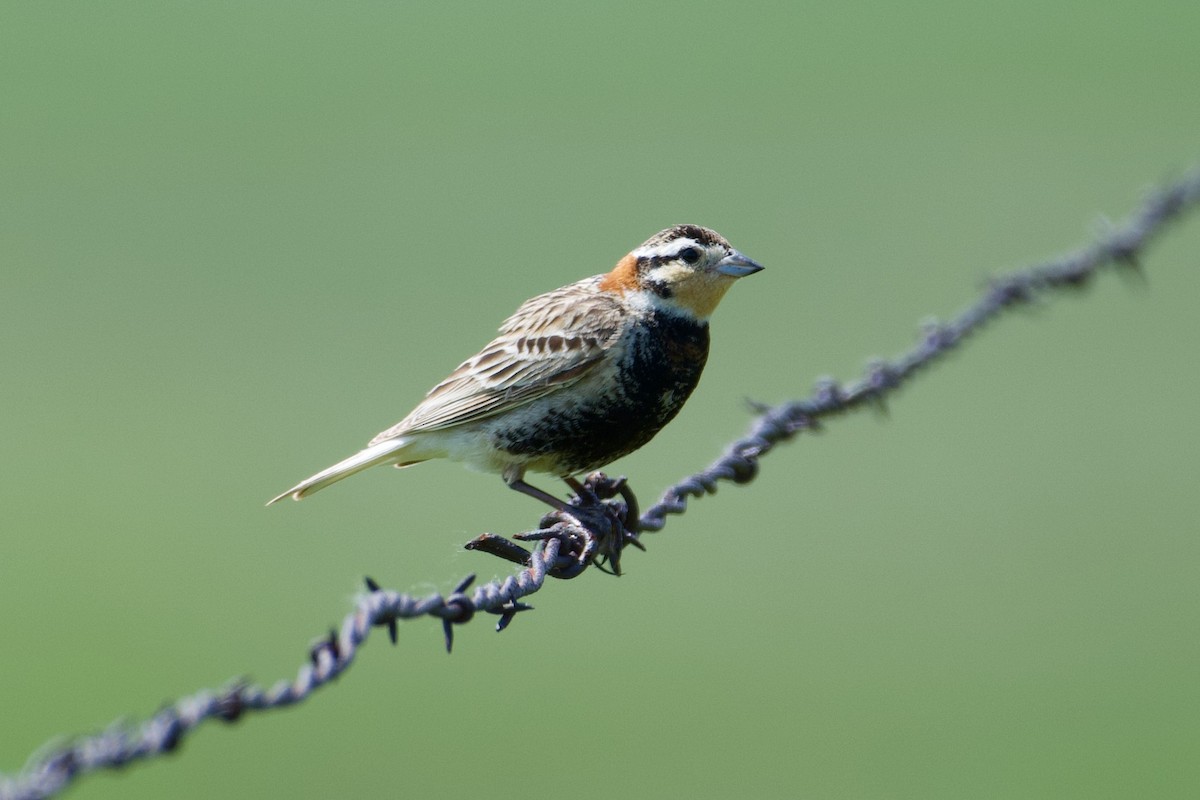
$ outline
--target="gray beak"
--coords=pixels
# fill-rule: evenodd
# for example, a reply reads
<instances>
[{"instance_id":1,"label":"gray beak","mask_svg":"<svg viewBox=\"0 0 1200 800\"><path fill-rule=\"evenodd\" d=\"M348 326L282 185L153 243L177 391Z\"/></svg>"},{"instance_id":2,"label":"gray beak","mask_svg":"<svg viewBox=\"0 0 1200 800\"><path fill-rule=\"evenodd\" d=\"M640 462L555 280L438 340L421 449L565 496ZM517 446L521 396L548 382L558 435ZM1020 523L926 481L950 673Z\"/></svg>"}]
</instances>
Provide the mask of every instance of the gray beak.
<instances>
[{"instance_id":1,"label":"gray beak","mask_svg":"<svg viewBox=\"0 0 1200 800\"><path fill-rule=\"evenodd\" d=\"M761 265L738 251L735 250L716 264L715 271L721 274L737 278L750 275L765 269Z\"/></svg>"}]
</instances>

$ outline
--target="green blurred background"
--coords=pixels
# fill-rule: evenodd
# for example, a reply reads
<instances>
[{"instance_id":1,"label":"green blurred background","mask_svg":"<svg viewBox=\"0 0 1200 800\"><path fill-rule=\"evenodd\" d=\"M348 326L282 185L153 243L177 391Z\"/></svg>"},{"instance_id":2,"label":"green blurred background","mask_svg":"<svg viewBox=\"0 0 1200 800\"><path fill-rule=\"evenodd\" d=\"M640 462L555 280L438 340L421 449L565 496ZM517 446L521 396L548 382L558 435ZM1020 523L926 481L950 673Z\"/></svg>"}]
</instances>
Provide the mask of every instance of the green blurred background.
<instances>
[{"instance_id":1,"label":"green blurred background","mask_svg":"<svg viewBox=\"0 0 1200 800\"><path fill-rule=\"evenodd\" d=\"M601 270L658 229L683 220L713 226L769 269L731 292L714 320L715 343L703 384L682 415L648 448L618 463L647 503L746 429L746 398L772 402L807 394L818 376L856 377L868 358L908 348L922 318L961 309L990 274L1072 249L1136 206L1147 189L1200 159L1200 4L1112 3L717 4L79 3L5 3L0 36L0 445L5 453L0 493L0 771L13 773L46 739L152 713L165 701L243 674L267 683L295 673L311 639L344 616L365 573L400 591L446 591L462 574L507 575L504 564L459 548L477 533L531 528L541 511L493 478L440 462L402 473L377 469L304 503L263 509L265 499L350 452L403 414L526 297ZM756 483L694 503L613 579L596 572L549 587L502 637L484 620L462 629L448 658L436 622L404 624L398 649L374 637L348 675L298 709L202 728L175 758L83 780L72 796L94 798L449 796L944 798L1195 797L1200 790L1200 458L1196 430L1200 218L1186 220L1149 251L1146 283L1106 274L1092 290L1004 320L892 401L889 416L856 414L769 456Z\"/></svg>"}]
</instances>

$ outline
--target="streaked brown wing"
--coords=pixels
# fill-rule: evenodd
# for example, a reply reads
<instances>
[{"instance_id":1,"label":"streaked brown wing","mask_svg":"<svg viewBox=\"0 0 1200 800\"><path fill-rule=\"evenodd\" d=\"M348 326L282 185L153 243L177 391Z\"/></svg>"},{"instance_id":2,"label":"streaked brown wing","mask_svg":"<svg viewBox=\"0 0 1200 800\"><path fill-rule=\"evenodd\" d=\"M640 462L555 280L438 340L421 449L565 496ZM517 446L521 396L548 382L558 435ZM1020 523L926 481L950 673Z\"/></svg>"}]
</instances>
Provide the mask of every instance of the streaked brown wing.
<instances>
[{"instance_id":1,"label":"streaked brown wing","mask_svg":"<svg viewBox=\"0 0 1200 800\"><path fill-rule=\"evenodd\" d=\"M373 438L372 444L404 434L443 429L502 413L575 383L600 362L619 330L621 308L616 299L596 290L597 276L526 301L500 328L500 335L431 390L423 401L404 420Z\"/></svg>"}]
</instances>

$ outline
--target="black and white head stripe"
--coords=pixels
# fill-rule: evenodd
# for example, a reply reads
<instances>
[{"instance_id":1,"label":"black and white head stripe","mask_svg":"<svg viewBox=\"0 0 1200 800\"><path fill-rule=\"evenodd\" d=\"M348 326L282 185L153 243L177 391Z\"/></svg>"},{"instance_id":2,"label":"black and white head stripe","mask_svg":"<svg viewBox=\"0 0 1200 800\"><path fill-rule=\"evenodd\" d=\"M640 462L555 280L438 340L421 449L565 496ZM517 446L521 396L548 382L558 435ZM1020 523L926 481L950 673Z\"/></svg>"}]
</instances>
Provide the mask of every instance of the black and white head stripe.
<instances>
[{"instance_id":1,"label":"black and white head stripe","mask_svg":"<svg viewBox=\"0 0 1200 800\"><path fill-rule=\"evenodd\" d=\"M697 225L681 224L664 230L653 236L633 251L633 255L638 259L639 264L655 265L682 259L694 263L695 256L689 260L687 250L708 250L715 247L725 252L731 252L732 248L724 237L712 230Z\"/></svg>"},{"instance_id":2,"label":"black and white head stripe","mask_svg":"<svg viewBox=\"0 0 1200 800\"><path fill-rule=\"evenodd\" d=\"M681 239L691 239L693 243L703 245L719 245L730 247L729 242L718 233L710 229L690 224L679 224L659 232L646 241L636 249L654 248Z\"/></svg>"}]
</instances>

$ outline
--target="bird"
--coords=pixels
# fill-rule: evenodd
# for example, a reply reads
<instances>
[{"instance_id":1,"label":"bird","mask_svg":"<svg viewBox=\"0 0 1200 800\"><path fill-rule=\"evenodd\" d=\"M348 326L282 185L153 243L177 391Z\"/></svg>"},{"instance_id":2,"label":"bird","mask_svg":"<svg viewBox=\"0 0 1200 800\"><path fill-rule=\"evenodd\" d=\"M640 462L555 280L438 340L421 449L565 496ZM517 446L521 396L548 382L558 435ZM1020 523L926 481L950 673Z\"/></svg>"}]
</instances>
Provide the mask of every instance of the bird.
<instances>
[{"instance_id":1,"label":"bird","mask_svg":"<svg viewBox=\"0 0 1200 800\"><path fill-rule=\"evenodd\" d=\"M677 415L697 384L709 354L709 317L734 281L764 269L713 230L683 223L660 231L617 261L613 269L529 299L501 325L497 336L429 391L424 399L401 421L374 437L364 449L304 480L269 501L268 506L289 496L297 500L377 464L405 467L440 457L461 462L474 469L499 474L508 486L563 511L569 507L559 498L524 481L527 471L552 474L578 493L583 488L574 476L597 469L643 446Z\"/></svg>"}]
</instances>

